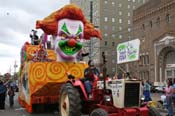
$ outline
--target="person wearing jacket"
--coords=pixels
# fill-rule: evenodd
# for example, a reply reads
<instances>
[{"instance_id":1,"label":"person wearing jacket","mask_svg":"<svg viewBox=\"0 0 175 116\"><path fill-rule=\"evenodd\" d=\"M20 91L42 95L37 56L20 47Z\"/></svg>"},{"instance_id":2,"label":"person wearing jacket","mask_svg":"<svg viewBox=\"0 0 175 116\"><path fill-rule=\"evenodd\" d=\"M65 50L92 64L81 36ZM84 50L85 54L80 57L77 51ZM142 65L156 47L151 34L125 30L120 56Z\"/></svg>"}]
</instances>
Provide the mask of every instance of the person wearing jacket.
<instances>
[{"instance_id":1,"label":"person wearing jacket","mask_svg":"<svg viewBox=\"0 0 175 116\"><path fill-rule=\"evenodd\" d=\"M84 85L85 83L85 87L86 89L90 100L92 97L91 93L92 87L91 82L95 81L94 80L94 76L95 74L98 78L100 76L100 72L98 70L94 65L93 61L90 60L88 63L88 65L89 67L85 69L84 74L85 78Z\"/></svg>"},{"instance_id":2,"label":"person wearing jacket","mask_svg":"<svg viewBox=\"0 0 175 116\"><path fill-rule=\"evenodd\" d=\"M11 85L8 91L9 99L9 103L10 107L13 107L14 103L14 98L15 94L14 90L12 86Z\"/></svg>"},{"instance_id":3,"label":"person wearing jacket","mask_svg":"<svg viewBox=\"0 0 175 116\"><path fill-rule=\"evenodd\" d=\"M3 110L5 109L5 102L6 92L7 90L5 85L4 85L2 80L0 80L0 109Z\"/></svg>"}]
</instances>

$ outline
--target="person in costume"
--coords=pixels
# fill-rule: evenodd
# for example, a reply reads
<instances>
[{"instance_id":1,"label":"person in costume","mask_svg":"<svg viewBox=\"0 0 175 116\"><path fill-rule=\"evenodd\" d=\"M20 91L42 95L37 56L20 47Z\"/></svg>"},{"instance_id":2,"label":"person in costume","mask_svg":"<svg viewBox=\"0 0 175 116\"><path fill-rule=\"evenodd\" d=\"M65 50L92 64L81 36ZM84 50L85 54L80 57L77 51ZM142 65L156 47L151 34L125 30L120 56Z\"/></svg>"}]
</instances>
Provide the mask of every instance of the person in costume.
<instances>
[{"instance_id":1,"label":"person in costume","mask_svg":"<svg viewBox=\"0 0 175 116\"><path fill-rule=\"evenodd\" d=\"M83 42L84 40L88 40L92 37L102 38L101 35L100 31L96 30L92 24L88 21L85 18L81 9L77 6L73 4L69 4L71 5L67 5L62 8L61 9L54 12L52 14L45 18L41 21L37 21L36 26L37 29L41 29L48 35L53 35L54 37L54 48L57 55L57 61L63 61L76 62L79 54L80 55L82 54Z\"/></svg>"}]
</instances>

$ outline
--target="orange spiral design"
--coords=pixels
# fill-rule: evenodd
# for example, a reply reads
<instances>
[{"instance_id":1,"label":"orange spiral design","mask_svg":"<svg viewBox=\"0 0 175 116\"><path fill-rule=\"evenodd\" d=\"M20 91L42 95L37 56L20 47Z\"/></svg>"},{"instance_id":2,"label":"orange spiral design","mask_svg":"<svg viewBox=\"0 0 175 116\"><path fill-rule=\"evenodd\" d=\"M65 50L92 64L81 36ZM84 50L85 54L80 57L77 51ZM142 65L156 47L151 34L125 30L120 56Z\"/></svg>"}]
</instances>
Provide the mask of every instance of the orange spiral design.
<instances>
[{"instance_id":1,"label":"orange spiral design","mask_svg":"<svg viewBox=\"0 0 175 116\"><path fill-rule=\"evenodd\" d=\"M83 73L81 68L80 65L73 65L69 66L69 72L77 78L83 77Z\"/></svg>"},{"instance_id":2,"label":"orange spiral design","mask_svg":"<svg viewBox=\"0 0 175 116\"><path fill-rule=\"evenodd\" d=\"M46 70L48 78L49 79L53 81L57 81L60 80L65 77L66 73L67 66L63 63L59 62L51 62L47 64L47 69Z\"/></svg>"},{"instance_id":3,"label":"orange spiral design","mask_svg":"<svg viewBox=\"0 0 175 116\"><path fill-rule=\"evenodd\" d=\"M47 50L48 54L48 59L56 61L56 55L54 51L52 50Z\"/></svg>"},{"instance_id":4,"label":"orange spiral design","mask_svg":"<svg viewBox=\"0 0 175 116\"><path fill-rule=\"evenodd\" d=\"M34 54L34 53L38 48L38 46L29 45L27 48L27 52L26 50L27 55L27 59L30 60L32 59L32 54Z\"/></svg>"},{"instance_id":5,"label":"orange spiral design","mask_svg":"<svg viewBox=\"0 0 175 116\"><path fill-rule=\"evenodd\" d=\"M40 82L41 83L42 81L43 83L46 77L46 73L45 68L46 70L46 65L45 64L41 62L36 62L38 63L32 63L30 70L30 77L32 77L32 79L31 80L34 85L35 85L36 82Z\"/></svg>"}]
</instances>

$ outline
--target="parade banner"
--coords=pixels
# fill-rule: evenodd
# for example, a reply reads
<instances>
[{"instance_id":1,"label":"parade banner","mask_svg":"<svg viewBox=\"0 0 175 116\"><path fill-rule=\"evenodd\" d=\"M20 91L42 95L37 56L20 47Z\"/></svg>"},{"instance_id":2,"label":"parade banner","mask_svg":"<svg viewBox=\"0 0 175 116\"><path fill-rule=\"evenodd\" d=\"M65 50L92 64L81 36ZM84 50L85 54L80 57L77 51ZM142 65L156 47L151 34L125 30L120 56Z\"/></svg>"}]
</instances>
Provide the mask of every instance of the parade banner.
<instances>
[{"instance_id":1,"label":"parade banner","mask_svg":"<svg viewBox=\"0 0 175 116\"><path fill-rule=\"evenodd\" d=\"M119 43L116 49L117 51L117 64L129 62L138 60L139 59L139 55L140 41L139 39L134 39L136 40L126 41L128 42Z\"/></svg>"}]
</instances>

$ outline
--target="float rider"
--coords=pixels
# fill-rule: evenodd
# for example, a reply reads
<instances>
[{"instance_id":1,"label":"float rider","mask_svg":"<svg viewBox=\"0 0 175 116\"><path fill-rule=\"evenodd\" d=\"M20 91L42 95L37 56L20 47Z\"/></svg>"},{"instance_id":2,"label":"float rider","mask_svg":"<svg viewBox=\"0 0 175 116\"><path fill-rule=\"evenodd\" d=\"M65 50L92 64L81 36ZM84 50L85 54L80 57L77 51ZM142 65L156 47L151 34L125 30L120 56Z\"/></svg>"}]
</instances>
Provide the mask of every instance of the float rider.
<instances>
[{"instance_id":1,"label":"float rider","mask_svg":"<svg viewBox=\"0 0 175 116\"><path fill-rule=\"evenodd\" d=\"M88 94L89 99L93 98L92 97L91 92L92 88L92 84L91 84L94 80L95 79L94 75L96 75L98 78L100 74L99 70L94 66L93 60L92 62L91 59L88 63L88 68L86 68L84 72L85 80L84 82L86 90Z\"/></svg>"}]
</instances>

